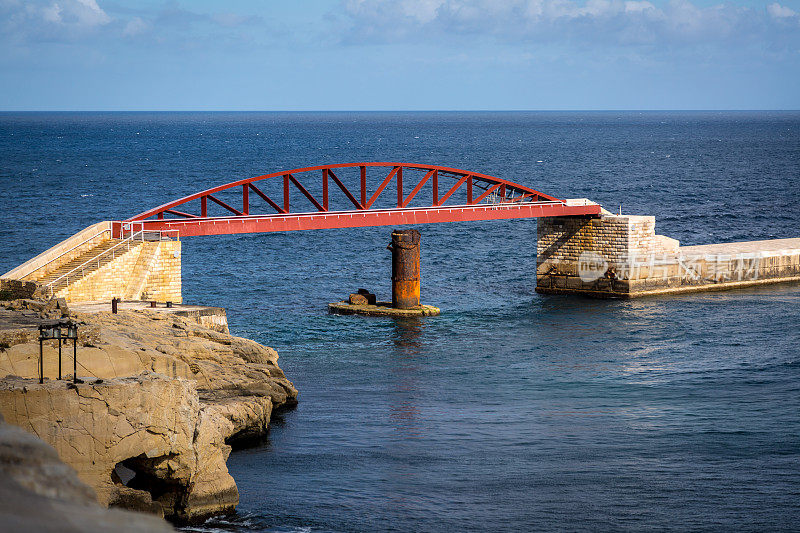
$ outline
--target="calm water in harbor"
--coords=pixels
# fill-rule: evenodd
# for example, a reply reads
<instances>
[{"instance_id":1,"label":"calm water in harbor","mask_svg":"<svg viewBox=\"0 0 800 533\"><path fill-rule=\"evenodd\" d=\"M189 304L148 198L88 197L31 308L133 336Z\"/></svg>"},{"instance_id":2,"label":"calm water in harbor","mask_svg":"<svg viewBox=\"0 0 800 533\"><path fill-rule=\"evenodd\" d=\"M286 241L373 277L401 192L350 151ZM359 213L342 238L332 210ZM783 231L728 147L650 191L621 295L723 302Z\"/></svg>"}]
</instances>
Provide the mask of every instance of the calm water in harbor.
<instances>
[{"instance_id":1,"label":"calm water in harbor","mask_svg":"<svg viewBox=\"0 0 800 533\"><path fill-rule=\"evenodd\" d=\"M258 531L709 530L792 530L800 520L800 287L796 284L718 293L611 302L535 295L535 220L423 226L423 301L443 308L442 316L414 321L329 316L325 305L362 286L389 296L389 227L184 239L183 284L185 302L227 306L232 332L278 348L282 367L300 390L300 405L275 421L268 443L232 454L228 464L242 495L236 517L208 522L204 529ZM800 236L800 113L607 113L190 113L0 114L0 237L4 243L0 263L3 272L97 220L123 218L191 192L239 178L314 164L379 160L442 164L504 177L560 197L589 197L616 212L656 215L657 231L691 244Z\"/></svg>"}]
</instances>

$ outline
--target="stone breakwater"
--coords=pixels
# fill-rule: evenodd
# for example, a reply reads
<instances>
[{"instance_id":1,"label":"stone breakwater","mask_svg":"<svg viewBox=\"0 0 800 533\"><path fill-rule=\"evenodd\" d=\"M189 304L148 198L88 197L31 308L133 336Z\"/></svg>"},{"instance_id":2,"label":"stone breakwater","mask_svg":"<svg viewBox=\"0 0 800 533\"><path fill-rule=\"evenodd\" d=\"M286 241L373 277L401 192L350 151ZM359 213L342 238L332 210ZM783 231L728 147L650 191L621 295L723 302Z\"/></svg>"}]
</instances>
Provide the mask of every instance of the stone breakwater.
<instances>
[{"instance_id":1,"label":"stone breakwater","mask_svg":"<svg viewBox=\"0 0 800 533\"><path fill-rule=\"evenodd\" d=\"M80 480L93 488L101 505L151 512L182 523L233 510L238 502L238 490L225 465L234 440L264 437L273 409L295 405L298 392L277 365L278 354L271 348L200 325L191 317L146 310L71 314L85 333L78 348L78 376L85 382L76 384L57 380L57 347L45 345L45 383L39 384L36 378L39 346L32 333L39 311L30 310L38 304L17 301L0 314L0 377L0 411L8 423L18 426L50 444L65 463L75 469ZM64 346L61 365L72 373L72 346Z\"/></svg>"},{"instance_id":2,"label":"stone breakwater","mask_svg":"<svg viewBox=\"0 0 800 533\"><path fill-rule=\"evenodd\" d=\"M721 290L775 283L800 281L800 238L781 239L691 246L681 246L677 240L655 233L655 218L651 216L614 215L605 211L598 217L555 217L539 219L537 237L537 292L548 294L570 294L609 298L628 298L651 295Z\"/></svg>"}]
</instances>

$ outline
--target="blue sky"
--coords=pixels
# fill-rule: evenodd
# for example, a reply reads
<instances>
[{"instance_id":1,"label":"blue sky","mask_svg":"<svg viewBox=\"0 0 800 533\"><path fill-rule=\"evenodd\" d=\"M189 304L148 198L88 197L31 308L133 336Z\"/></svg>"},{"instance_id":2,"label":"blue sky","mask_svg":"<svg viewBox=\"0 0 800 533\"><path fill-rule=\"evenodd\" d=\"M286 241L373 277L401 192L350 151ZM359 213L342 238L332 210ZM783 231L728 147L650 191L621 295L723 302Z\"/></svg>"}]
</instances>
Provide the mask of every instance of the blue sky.
<instances>
[{"instance_id":1,"label":"blue sky","mask_svg":"<svg viewBox=\"0 0 800 533\"><path fill-rule=\"evenodd\" d=\"M0 110L434 110L511 109L556 110L589 109L800 109L800 0L765 1L644 0L409 0L211 1L0 0Z\"/></svg>"}]
</instances>

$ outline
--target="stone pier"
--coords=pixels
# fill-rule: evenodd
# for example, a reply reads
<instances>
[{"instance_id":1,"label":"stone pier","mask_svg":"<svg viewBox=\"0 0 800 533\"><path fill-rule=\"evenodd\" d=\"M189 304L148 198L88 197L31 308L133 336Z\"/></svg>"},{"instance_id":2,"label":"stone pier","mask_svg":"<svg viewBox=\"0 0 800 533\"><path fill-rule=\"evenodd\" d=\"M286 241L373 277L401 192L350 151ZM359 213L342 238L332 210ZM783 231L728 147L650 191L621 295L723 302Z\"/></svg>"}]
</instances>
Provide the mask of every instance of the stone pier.
<instances>
[{"instance_id":1,"label":"stone pier","mask_svg":"<svg viewBox=\"0 0 800 533\"><path fill-rule=\"evenodd\" d=\"M106 221L92 225L31 259L18 267L0 276L0 299L43 297L63 298L70 302L107 302L114 298L129 300L143 300L178 303L182 302L181 285L181 241L174 235L163 234L157 231L140 233L126 239L112 238L112 222Z\"/></svg>"},{"instance_id":2,"label":"stone pier","mask_svg":"<svg viewBox=\"0 0 800 533\"><path fill-rule=\"evenodd\" d=\"M655 218L650 216L616 215L605 212L598 217L556 217L539 219L537 237L537 292L547 294L577 294L596 297L628 298L648 295L718 290L781 282L800 281L800 238L690 246L681 246L677 240L655 233Z\"/></svg>"}]
</instances>

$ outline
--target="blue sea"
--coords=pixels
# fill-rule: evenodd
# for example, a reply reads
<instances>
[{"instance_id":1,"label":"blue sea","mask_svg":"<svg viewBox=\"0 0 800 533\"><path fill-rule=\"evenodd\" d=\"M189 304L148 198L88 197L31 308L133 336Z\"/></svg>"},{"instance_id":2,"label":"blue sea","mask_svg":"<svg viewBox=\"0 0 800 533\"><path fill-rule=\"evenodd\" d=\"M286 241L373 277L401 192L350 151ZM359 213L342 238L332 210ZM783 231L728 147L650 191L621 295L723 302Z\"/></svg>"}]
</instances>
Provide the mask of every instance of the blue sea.
<instances>
[{"instance_id":1,"label":"blue sea","mask_svg":"<svg viewBox=\"0 0 800 533\"><path fill-rule=\"evenodd\" d=\"M362 286L388 298L391 270L388 227L193 238L183 240L183 291L185 302L227 307L231 331L279 349L281 366L300 391L298 408L275 417L266 443L231 454L228 465L242 495L237 515L207 522L202 529L232 531L755 531L798 530L800 515L800 284L791 284L716 293L610 301L535 295L536 220L422 225L422 301L442 308L442 316L416 320L331 316L325 306ZM506 178L561 198L588 197L617 213L656 215L657 230L687 245L800 236L800 112L351 113L0 113L0 271L6 271L97 220L124 218L203 188L269 172L325 163L399 160L456 167Z\"/></svg>"}]
</instances>

